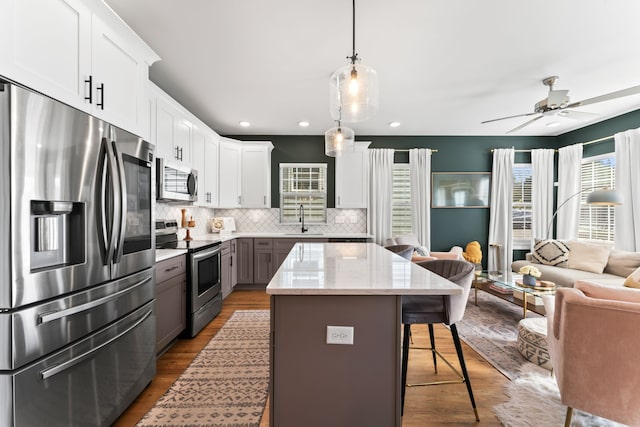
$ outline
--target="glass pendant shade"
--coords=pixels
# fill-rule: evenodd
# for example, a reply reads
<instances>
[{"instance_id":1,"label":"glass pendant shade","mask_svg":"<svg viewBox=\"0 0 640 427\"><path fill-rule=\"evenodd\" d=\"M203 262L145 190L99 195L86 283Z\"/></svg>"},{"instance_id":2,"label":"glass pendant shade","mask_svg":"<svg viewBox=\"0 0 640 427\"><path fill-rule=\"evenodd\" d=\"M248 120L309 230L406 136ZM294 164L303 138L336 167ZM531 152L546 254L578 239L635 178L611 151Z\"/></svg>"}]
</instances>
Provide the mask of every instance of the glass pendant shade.
<instances>
[{"instance_id":1,"label":"glass pendant shade","mask_svg":"<svg viewBox=\"0 0 640 427\"><path fill-rule=\"evenodd\" d=\"M354 142L355 134L353 130L347 127L342 126L338 126L328 130L325 134L325 155L332 157L337 157L341 155L345 152L353 152L355 146Z\"/></svg>"},{"instance_id":2,"label":"glass pendant shade","mask_svg":"<svg viewBox=\"0 0 640 427\"><path fill-rule=\"evenodd\" d=\"M366 120L374 116L378 110L378 77L376 71L372 68L361 63L350 64L337 70L331 77L330 84L330 112L333 119L338 121L351 123Z\"/></svg>"}]
</instances>

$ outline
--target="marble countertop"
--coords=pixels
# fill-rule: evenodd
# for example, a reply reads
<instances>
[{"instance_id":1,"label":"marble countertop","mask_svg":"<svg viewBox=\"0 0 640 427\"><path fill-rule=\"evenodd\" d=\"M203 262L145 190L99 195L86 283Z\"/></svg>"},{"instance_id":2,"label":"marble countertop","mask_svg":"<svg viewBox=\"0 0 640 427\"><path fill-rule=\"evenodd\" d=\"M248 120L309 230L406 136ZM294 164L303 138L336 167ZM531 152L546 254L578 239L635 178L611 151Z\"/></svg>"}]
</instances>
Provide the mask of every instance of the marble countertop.
<instances>
[{"instance_id":1,"label":"marble countertop","mask_svg":"<svg viewBox=\"0 0 640 427\"><path fill-rule=\"evenodd\" d=\"M157 263L164 260L177 256L182 255L187 253L187 249L156 249L155 256L155 262Z\"/></svg>"},{"instance_id":2,"label":"marble countertop","mask_svg":"<svg viewBox=\"0 0 640 427\"><path fill-rule=\"evenodd\" d=\"M267 294L278 295L452 295L461 294L461 288L453 283L373 243L297 243L266 288Z\"/></svg>"},{"instance_id":3,"label":"marble countertop","mask_svg":"<svg viewBox=\"0 0 640 427\"><path fill-rule=\"evenodd\" d=\"M210 233L194 236L193 240L199 240L215 242L223 242L239 238L271 238L314 239L338 238L343 239L351 239L355 238L360 239L371 239L372 235L365 233L324 233L320 234L308 233L297 233L265 232L261 233L255 232L235 232L233 233ZM155 261L158 262L187 253L187 249L156 249L156 256Z\"/></svg>"}]
</instances>

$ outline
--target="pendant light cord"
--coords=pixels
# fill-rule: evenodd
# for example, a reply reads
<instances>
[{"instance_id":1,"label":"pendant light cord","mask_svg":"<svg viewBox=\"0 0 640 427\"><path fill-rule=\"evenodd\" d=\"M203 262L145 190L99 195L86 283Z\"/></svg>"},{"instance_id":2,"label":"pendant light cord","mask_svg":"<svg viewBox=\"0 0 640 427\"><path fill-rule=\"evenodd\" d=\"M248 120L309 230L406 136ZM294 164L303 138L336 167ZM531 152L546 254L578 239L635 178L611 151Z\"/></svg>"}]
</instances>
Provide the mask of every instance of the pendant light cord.
<instances>
[{"instance_id":1,"label":"pendant light cord","mask_svg":"<svg viewBox=\"0 0 640 427\"><path fill-rule=\"evenodd\" d=\"M353 10L352 19L352 56L347 58L351 60L352 64L356 64L355 63L358 58L356 57L358 56L355 50L355 39L356 35L355 30L355 25L356 21L355 14L355 0L353 0L352 3L352 12Z\"/></svg>"}]
</instances>

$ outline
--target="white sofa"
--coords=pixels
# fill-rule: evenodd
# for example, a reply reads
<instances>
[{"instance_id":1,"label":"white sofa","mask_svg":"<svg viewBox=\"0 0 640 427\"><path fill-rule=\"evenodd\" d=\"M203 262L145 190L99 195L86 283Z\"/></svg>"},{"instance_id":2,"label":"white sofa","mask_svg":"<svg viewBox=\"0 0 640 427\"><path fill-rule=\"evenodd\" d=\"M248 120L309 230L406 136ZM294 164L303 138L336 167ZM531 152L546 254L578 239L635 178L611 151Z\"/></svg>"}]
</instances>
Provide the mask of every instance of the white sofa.
<instances>
[{"instance_id":1,"label":"white sofa","mask_svg":"<svg viewBox=\"0 0 640 427\"><path fill-rule=\"evenodd\" d=\"M553 282L558 286L573 287L575 282L580 280L594 282L605 285L614 286L622 286L626 278L640 266L640 253L619 250L608 248L608 251L603 250L604 245L590 242L574 241L565 241L561 243L568 247L567 262L558 262L557 258L550 260L539 256L534 246L534 252L527 254L527 259L513 262L511 266L512 271L518 272L520 268L526 265L535 265L542 273L540 279ZM558 265L550 265L554 263Z\"/></svg>"}]
</instances>

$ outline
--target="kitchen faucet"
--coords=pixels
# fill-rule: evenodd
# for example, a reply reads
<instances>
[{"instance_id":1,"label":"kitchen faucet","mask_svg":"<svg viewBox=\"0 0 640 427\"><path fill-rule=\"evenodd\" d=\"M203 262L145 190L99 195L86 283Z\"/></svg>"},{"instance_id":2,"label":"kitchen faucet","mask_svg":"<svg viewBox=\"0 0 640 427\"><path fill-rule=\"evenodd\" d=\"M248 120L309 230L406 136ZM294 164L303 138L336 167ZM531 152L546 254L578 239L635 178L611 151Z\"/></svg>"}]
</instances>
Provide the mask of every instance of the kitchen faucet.
<instances>
[{"instance_id":1,"label":"kitchen faucet","mask_svg":"<svg viewBox=\"0 0 640 427\"><path fill-rule=\"evenodd\" d=\"M307 231L309 230L307 229L309 228L305 227L304 220L304 206L302 203L299 208L299 215L300 217L299 222L301 222L301 232L303 233Z\"/></svg>"}]
</instances>

